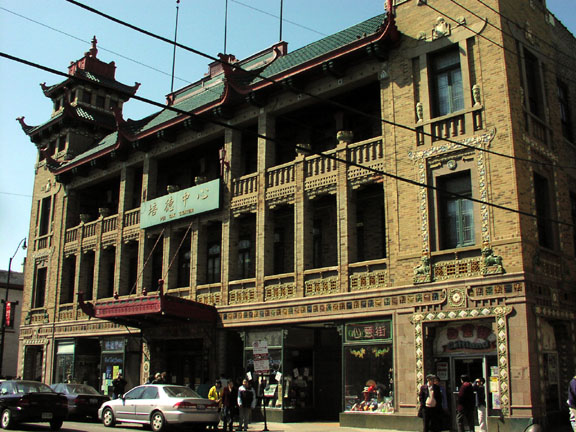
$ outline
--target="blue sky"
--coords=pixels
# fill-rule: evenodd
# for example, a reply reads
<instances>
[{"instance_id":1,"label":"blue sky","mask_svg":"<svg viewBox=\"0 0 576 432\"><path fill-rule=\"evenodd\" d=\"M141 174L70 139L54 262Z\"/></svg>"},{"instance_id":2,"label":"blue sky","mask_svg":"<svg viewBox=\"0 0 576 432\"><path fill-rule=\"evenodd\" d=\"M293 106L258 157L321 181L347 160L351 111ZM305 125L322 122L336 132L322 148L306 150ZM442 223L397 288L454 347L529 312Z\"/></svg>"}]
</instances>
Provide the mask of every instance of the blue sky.
<instances>
[{"instance_id":1,"label":"blue sky","mask_svg":"<svg viewBox=\"0 0 576 432\"><path fill-rule=\"evenodd\" d=\"M100 59L107 62L114 61L117 67L116 76L118 81L130 85L137 81L142 84L137 95L163 103L170 90L173 47L113 23L62 0L0 0L0 51L65 72L70 61L79 59L89 48L92 37L97 36ZM39 85L42 81L50 85L63 81L60 77L0 58L0 152L3 162L0 169L0 269L7 269L9 260L21 239L28 236L36 150L15 119L25 115L27 124L36 125L48 121L52 108L51 101L44 96ZM383 12L384 0L284 0L282 39L288 42L290 51ZM240 59L270 46L279 40L280 0L228 0L227 51ZM224 49L224 20L225 0L200 1L194 0L180 0L178 42L215 56ZM177 0L82 0L86 4L167 38L173 39ZM208 70L209 60L188 52L177 51L175 89L202 78ZM576 0L547 0L549 9L576 35ZM139 101L130 101L124 108L124 118L140 118L158 110ZM13 261L12 270L20 271L25 252L19 251Z\"/></svg>"}]
</instances>

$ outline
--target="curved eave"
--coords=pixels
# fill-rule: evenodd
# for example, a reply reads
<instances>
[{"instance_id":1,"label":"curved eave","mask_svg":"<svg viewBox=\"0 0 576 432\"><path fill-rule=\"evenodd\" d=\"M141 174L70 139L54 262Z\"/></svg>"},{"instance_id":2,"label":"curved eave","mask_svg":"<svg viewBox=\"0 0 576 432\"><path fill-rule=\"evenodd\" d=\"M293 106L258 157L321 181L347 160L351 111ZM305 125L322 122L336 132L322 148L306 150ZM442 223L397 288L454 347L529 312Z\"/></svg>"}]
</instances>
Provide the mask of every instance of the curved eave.
<instances>
[{"instance_id":1,"label":"curved eave","mask_svg":"<svg viewBox=\"0 0 576 432\"><path fill-rule=\"evenodd\" d=\"M103 148L100 150L90 154L83 158L81 157L68 163L64 165L50 170L54 175L60 175L70 171L75 168L79 167L93 160L97 159L120 149L124 143L128 139L122 132L118 132L116 141L112 144Z\"/></svg>"},{"instance_id":2,"label":"curved eave","mask_svg":"<svg viewBox=\"0 0 576 432\"><path fill-rule=\"evenodd\" d=\"M153 135L159 131L165 129L175 126L183 122L188 118L204 114L218 107L226 104L229 100L231 96L230 86L228 81L224 81L224 89L220 98L220 99L186 113L185 115L182 109L182 113L178 112L177 116L165 122L158 124L153 127L135 135L133 139L142 139Z\"/></svg>"},{"instance_id":3,"label":"curved eave","mask_svg":"<svg viewBox=\"0 0 576 432\"><path fill-rule=\"evenodd\" d=\"M302 63L296 66L267 77L266 79L252 84L246 91L256 91L274 85L283 80L321 66L325 62L337 59L358 51L375 43L390 41L390 49L395 47L400 35L396 26L395 20L393 15L389 14L382 26L381 30L360 39Z\"/></svg>"}]
</instances>

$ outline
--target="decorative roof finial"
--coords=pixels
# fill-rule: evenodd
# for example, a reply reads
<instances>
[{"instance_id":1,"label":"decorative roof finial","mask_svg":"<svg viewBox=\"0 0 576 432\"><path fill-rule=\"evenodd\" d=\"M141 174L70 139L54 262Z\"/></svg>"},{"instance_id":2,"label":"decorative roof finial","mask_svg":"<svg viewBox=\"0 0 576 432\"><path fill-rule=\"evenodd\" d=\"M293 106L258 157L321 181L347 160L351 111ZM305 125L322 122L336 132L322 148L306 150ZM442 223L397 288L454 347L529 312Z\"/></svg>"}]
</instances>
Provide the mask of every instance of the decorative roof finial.
<instances>
[{"instance_id":1,"label":"decorative roof finial","mask_svg":"<svg viewBox=\"0 0 576 432\"><path fill-rule=\"evenodd\" d=\"M97 46L96 48L97 42L96 36L94 36L92 40L92 46L90 50L90 56L96 58L98 51Z\"/></svg>"}]
</instances>

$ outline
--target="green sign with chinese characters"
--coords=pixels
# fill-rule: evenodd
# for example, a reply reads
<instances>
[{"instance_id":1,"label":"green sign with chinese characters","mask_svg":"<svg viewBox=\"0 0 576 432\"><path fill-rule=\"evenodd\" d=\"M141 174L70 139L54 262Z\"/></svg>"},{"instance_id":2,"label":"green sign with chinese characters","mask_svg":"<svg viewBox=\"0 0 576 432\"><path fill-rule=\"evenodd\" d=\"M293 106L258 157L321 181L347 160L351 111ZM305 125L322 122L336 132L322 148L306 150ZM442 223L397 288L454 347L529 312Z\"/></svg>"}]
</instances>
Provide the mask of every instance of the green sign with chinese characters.
<instances>
[{"instance_id":1,"label":"green sign with chinese characters","mask_svg":"<svg viewBox=\"0 0 576 432\"><path fill-rule=\"evenodd\" d=\"M386 341L392 340L391 329L391 320L384 320L382 321L377 321L357 323L350 323L345 325L345 341L349 343L352 342Z\"/></svg>"},{"instance_id":2,"label":"green sign with chinese characters","mask_svg":"<svg viewBox=\"0 0 576 432\"><path fill-rule=\"evenodd\" d=\"M142 203L140 211L140 228L142 229L217 209L220 207L220 179L216 179L211 181L148 201Z\"/></svg>"}]
</instances>

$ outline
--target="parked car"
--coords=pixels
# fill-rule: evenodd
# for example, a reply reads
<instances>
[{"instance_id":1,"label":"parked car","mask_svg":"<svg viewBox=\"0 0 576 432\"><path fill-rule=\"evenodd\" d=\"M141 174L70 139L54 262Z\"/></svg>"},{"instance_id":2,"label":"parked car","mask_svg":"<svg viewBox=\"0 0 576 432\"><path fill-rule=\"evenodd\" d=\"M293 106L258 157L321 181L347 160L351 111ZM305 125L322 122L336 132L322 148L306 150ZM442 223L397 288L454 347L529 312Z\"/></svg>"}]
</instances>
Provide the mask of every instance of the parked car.
<instances>
[{"instance_id":1,"label":"parked car","mask_svg":"<svg viewBox=\"0 0 576 432\"><path fill-rule=\"evenodd\" d=\"M98 410L103 403L110 400L110 397L101 394L93 387L85 384L65 383L57 383L50 386L55 392L63 394L67 397L68 405L68 417L80 418L84 418L88 417L94 419L98 419Z\"/></svg>"},{"instance_id":2,"label":"parked car","mask_svg":"<svg viewBox=\"0 0 576 432\"><path fill-rule=\"evenodd\" d=\"M67 409L68 403L66 397L53 391L50 387L43 383L34 381L16 380L5 380L0 385L0 426L4 429L10 429L14 428L16 424L24 422L49 422L51 430L59 430L67 416Z\"/></svg>"},{"instance_id":3,"label":"parked car","mask_svg":"<svg viewBox=\"0 0 576 432\"><path fill-rule=\"evenodd\" d=\"M153 432L158 432L163 430L169 425L193 424L202 429L209 425L217 426L219 419L218 404L201 396L193 390L186 386L165 384L151 384L136 387L124 394L121 398L105 402L98 411L98 417L106 427L111 427L120 422L149 425Z\"/></svg>"}]
</instances>

